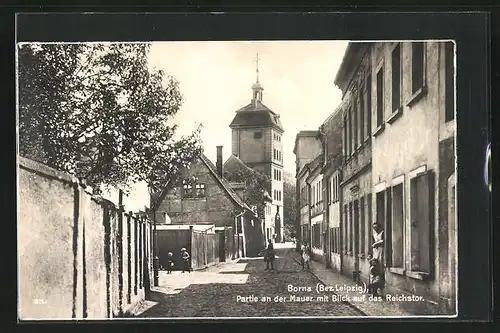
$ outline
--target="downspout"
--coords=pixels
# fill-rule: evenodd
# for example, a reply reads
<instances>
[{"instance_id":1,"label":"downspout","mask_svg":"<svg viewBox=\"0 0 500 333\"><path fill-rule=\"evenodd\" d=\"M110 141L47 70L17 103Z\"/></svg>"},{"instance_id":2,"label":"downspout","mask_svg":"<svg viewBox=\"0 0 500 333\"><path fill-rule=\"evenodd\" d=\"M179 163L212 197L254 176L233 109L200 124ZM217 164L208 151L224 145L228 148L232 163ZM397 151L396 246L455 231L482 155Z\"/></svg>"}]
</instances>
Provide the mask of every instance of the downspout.
<instances>
[{"instance_id":1,"label":"downspout","mask_svg":"<svg viewBox=\"0 0 500 333\"><path fill-rule=\"evenodd\" d=\"M243 212L235 216L235 229L237 240L237 251L236 251L239 258L239 235L237 225L238 227L238 218L244 215L245 212L243 210ZM241 224L242 226L242 233L243 231L243 220Z\"/></svg>"}]
</instances>

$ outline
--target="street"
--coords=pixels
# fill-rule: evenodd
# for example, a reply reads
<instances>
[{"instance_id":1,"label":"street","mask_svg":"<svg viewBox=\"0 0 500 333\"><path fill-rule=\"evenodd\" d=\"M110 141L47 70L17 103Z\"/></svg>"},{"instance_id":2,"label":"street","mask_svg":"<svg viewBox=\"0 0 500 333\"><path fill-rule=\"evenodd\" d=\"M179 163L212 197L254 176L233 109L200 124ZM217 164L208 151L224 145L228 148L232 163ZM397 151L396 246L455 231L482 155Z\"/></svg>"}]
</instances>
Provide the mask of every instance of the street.
<instances>
[{"instance_id":1,"label":"street","mask_svg":"<svg viewBox=\"0 0 500 333\"><path fill-rule=\"evenodd\" d=\"M276 250L277 258L274 264L275 271L267 271L262 258L245 258L231 263L222 263L217 266L212 266L205 270L188 273L174 272L169 275L164 272L160 273L160 287L155 289L149 299L134 313L138 317L147 317L151 318L166 317L272 317L295 316L360 316L364 314L349 304L334 300L335 294L327 292L328 298L323 299L323 293L316 293L316 286L319 282L314 275L307 271L303 271L301 265L291 256L294 250L291 244L276 244Z\"/></svg>"}]
</instances>

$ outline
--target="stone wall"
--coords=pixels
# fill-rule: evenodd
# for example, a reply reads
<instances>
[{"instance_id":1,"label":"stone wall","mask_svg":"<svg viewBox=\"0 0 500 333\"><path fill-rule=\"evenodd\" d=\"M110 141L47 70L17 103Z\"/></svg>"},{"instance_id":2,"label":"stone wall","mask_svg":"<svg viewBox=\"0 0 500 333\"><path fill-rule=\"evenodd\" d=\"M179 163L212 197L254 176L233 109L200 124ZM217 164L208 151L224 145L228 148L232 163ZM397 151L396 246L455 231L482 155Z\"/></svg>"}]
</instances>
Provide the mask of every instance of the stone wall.
<instances>
[{"instance_id":1,"label":"stone wall","mask_svg":"<svg viewBox=\"0 0 500 333\"><path fill-rule=\"evenodd\" d=\"M119 316L145 296L145 291L149 289L150 269L150 224L142 217L118 210L112 202L90 195L77 179L36 162L20 157L19 178L18 245L19 287L19 316L21 320L38 319L101 319Z\"/></svg>"}]
</instances>

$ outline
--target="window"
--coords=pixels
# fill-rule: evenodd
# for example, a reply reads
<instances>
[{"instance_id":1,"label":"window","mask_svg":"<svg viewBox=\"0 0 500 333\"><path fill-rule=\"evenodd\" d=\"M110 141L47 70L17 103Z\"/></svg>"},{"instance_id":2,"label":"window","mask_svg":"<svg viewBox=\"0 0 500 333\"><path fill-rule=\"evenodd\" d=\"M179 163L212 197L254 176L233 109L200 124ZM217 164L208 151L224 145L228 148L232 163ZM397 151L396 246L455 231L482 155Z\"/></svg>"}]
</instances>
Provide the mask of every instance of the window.
<instances>
[{"instance_id":1,"label":"window","mask_svg":"<svg viewBox=\"0 0 500 333\"><path fill-rule=\"evenodd\" d=\"M352 109L349 109L348 120L348 154L349 156L352 155Z\"/></svg>"},{"instance_id":2,"label":"window","mask_svg":"<svg viewBox=\"0 0 500 333\"><path fill-rule=\"evenodd\" d=\"M392 267L396 267L403 268L403 262L404 240L403 236L404 226L404 209L403 190L404 188L403 183L401 183L392 187L392 230L391 234L392 238Z\"/></svg>"},{"instance_id":3,"label":"window","mask_svg":"<svg viewBox=\"0 0 500 333\"><path fill-rule=\"evenodd\" d=\"M321 232L320 228L321 226L318 222L318 224L313 225L313 247L317 248L321 248Z\"/></svg>"},{"instance_id":4,"label":"window","mask_svg":"<svg viewBox=\"0 0 500 333\"><path fill-rule=\"evenodd\" d=\"M327 200L329 203L333 202L333 177L330 177L328 181L328 196Z\"/></svg>"},{"instance_id":5,"label":"window","mask_svg":"<svg viewBox=\"0 0 500 333\"><path fill-rule=\"evenodd\" d=\"M424 42L415 42L410 45L412 45L412 93L414 94L418 92L419 90L423 88L424 84Z\"/></svg>"},{"instance_id":6,"label":"window","mask_svg":"<svg viewBox=\"0 0 500 333\"><path fill-rule=\"evenodd\" d=\"M386 211L385 209L384 243L387 244L384 248L385 251L384 256L385 265L391 268L392 264L392 213L391 215L392 209L392 193L389 187L386 191Z\"/></svg>"},{"instance_id":7,"label":"window","mask_svg":"<svg viewBox=\"0 0 500 333\"><path fill-rule=\"evenodd\" d=\"M257 139L261 139L262 137L262 132L254 132L254 138Z\"/></svg>"},{"instance_id":8,"label":"window","mask_svg":"<svg viewBox=\"0 0 500 333\"><path fill-rule=\"evenodd\" d=\"M360 209L358 200L354 200L353 212L354 218L352 232L353 237L352 244L353 252L356 253L359 247L359 215Z\"/></svg>"},{"instance_id":9,"label":"window","mask_svg":"<svg viewBox=\"0 0 500 333\"><path fill-rule=\"evenodd\" d=\"M205 184L199 183L195 185L196 191L196 197L200 198L201 197L205 197L206 195L205 188Z\"/></svg>"},{"instance_id":10,"label":"window","mask_svg":"<svg viewBox=\"0 0 500 333\"><path fill-rule=\"evenodd\" d=\"M191 184L183 184L183 195L182 193L183 198L190 198L194 197L193 188Z\"/></svg>"},{"instance_id":11,"label":"window","mask_svg":"<svg viewBox=\"0 0 500 333\"><path fill-rule=\"evenodd\" d=\"M354 102L353 111L353 147L355 151L357 149L358 141L358 104L357 98Z\"/></svg>"},{"instance_id":12,"label":"window","mask_svg":"<svg viewBox=\"0 0 500 333\"><path fill-rule=\"evenodd\" d=\"M361 197L363 198L360 198L360 222L359 220L360 233L359 240L360 238L359 247L359 253L361 254L365 254L366 237L365 226L365 205L366 205L365 201L365 197Z\"/></svg>"},{"instance_id":13,"label":"window","mask_svg":"<svg viewBox=\"0 0 500 333\"><path fill-rule=\"evenodd\" d=\"M411 271L416 272L420 272L430 274L431 264L430 258L431 222L432 211L430 209L430 204L433 199L433 193L430 189L429 183L430 173L425 173L412 179L410 185L411 189L410 194L410 201L411 205L410 209L411 233Z\"/></svg>"},{"instance_id":14,"label":"window","mask_svg":"<svg viewBox=\"0 0 500 333\"><path fill-rule=\"evenodd\" d=\"M445 121L447 122L455 119L455 111L454 90L455 86L454 67L454 47L453 42L447 42L445 45Z\"/></svg>"},{"instance_id":15,"label":"window","mask_svg":"<svg viewBox=\"0 0 500 333\"><path fill-rule=\"evenodd\" d=\"M385 215L386 217L385 211L386 207L385 200L385 191L381 191L376 194L376 208L375 206L376 212L376 220L372 222L377 222L383 227L384 227ZM387 234L387 230L384 230L384 238L385 238Z\"/></svg>"},{"instance_id":16,"label":"window","mask_svg":"<svg viewBox=\"0 0 500 333\"><path fill-rule=\"evenodd\" d=\"M360 95L360 99L359 108L360 106L359 113L359 122L360 120L359 128L360 132L359 136L360 142L363 142L365 138L365 132L364 134L365 126L365 116L364 93L363 91Z\"/></svg>"},{"instance_id":17,"label":"window","mask_svg":"<svg viewBox=\"0 0 500 333\"><path fill-rule=\"evenodd\" d=\"M372 134L372 84L371 75L368 75L367 79L366 88L366 98L367 106L366 110L367 122L367 133L368 138L370 138Z\"/></svg>"},{"instance_id":18,"label":"window","mask_svg":"<svg viewBox=\"0 0 500 333\"><path fill-rule=\"evenodd\" d=\"M348 128L347 117L344 116L343 125L343 143L344 155L347 156L348 154L348 137L347 132Z\"/></svg>"},{"instance_id":19,"label":"window","mask_svg":"<svg viewBox=\"0 0 500 333\"><path fill-rule=\"evenodd\" d=\"M366 198L367 204L367 215L366 226L366 230L372 230L372 221L373 223L372 214L372 195L373 194L369 193ZM368 235L367 249L367 253L372 252L370 251L372 244L372 242L371 231Z\"/></svg>"},{"instance_id":20,"label":"window","mask_svg":"<svg viewBox=\"0 0 500 333\"><path fill-rule=\"evenodd\" d=\"M383 106L384 108L384 103L383 99L384 97L384 93L383 91L384 87L383 76L384 70L383 66L382 66L377 73L377 110L376 108L377 116L377 127L379 127L383 125L384 113Z\"/></svg>"},{"instance_id":21,"label":"window","mask_svg":"<svg viewBox=\"0 0 500 333\"><path fill-rule=\"evenodd\" d=\"M349 249L348 249L351 255L353 251L353 242L354 236L353 229L354 224L353 222L354 218L353 209L353 202L349 203L349 217L348 230L349 238L348 236Z\"/></svg>"},{"instance_id":22,"label":"window","mask_svg":"<svg viewBox=\"0 0 500 333\"><path fill-rule=\"evenodd\" d=\"M392 112L395 112L399 110L401 105L401 59L400 44L398 43L392 52L392 67L391 71L392 75Z\"/></svg>"},{"instance_id":23,"label":"window","mask_svg":"<svg viewBox=\"0 0 500 333\"><path fill-rule=\"evenodd\" d=\"M347 236L348 232L347 233L348 223L348 205L346 204L344 205L343 214L343 227L344 225L343 232L343 248L344 252L347 252L348 247L347 246L347 240L348 240Z\"/></svg>"},{"instance_id":24,"label":"window","mask_svg":"<svg viewBox=\"0 0 500 333\"><path fill-rule=\"evenodd\" d=\"M335 185L336 193L336 201L339 201L340 185L340 174L337 174L336 177L336 187Z\"/></svg>"}]
</instances>

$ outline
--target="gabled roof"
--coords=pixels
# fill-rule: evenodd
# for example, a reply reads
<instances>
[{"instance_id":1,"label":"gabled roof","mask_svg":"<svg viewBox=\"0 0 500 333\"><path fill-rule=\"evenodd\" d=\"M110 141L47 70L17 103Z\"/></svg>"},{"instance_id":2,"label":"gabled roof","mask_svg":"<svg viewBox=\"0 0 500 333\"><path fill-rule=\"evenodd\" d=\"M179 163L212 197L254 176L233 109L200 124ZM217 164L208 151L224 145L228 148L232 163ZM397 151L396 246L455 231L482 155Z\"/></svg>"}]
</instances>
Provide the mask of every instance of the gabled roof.
<instances>
[{"instance_id":1,"label":"gabled roof","mask_svg":"<svg viewBox=\"0 0 500 333\"><path fill-rule=\"evenodd\" d=\"M256 99L255 103L253 102L238 110L230 125L229 124L230 128L241 127L250 127L257 126L261 127L266 126L271 126L276 128L283 132L284 130L280 120L280 116L271 110L260 101Z\"/></svg>"},{"instance_id":2,"label":"gabled roof","mask_svg":"<svg viewBox=\"0 0 500 333\"><path fill-rule=\"evenodd\" d=\"M222 188L237 205L244 209L251 210L242 200L236 193L232 188L229 182L224 178L218 175L216 170L216 166L202 153L200 156L201 161L206 165L210 172L221 186Z\"/></svg>"},{"instance_id":3,"label":"gabled roof","mask_svg":"<svg viewBox=\"0 0 500 333\"><path fill-rule=\"evenodd\" d=\"M236 167L240 167L249 171L254 172L255 172L255 170L246 165L243 161L233 154L231 154L224 164L223 167L224 170L231 170Z\"/></svg>"},{"instance_id":4,"label":"gabled roof","mask_svg":"<svg viewBox=\"0 0 500 333\"><path fill-rule=\"evenodd\" d=\"M223 190L236 205L250 213L255 217L257 217L248 206L236 193L232 188L229 182L224 178L219 176L216 170L216 166L202 153L199 158L208 169L212 175L216 180ZM154 206L152 205L153 209L157 207L164 199L167 193L167 186L163 190L152 195Z\"/></svg>"},{"instance_id":5,"label":"gabled roof","mask_svg":"<svg viewBox=\"0 0 500 333\"><path fill-rule=\"evenodd\" d=\"M342 92L342 97L346 92L347 88L355 73L356 69L359 65L362 60L364 55L371 45L371 42L349 42L345 52L340 66L334 80L334 84L340 88Z\"/></svg>"}]
</instances>

